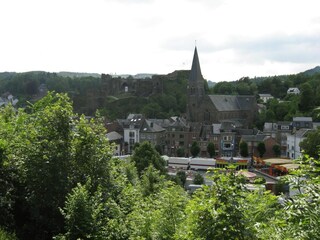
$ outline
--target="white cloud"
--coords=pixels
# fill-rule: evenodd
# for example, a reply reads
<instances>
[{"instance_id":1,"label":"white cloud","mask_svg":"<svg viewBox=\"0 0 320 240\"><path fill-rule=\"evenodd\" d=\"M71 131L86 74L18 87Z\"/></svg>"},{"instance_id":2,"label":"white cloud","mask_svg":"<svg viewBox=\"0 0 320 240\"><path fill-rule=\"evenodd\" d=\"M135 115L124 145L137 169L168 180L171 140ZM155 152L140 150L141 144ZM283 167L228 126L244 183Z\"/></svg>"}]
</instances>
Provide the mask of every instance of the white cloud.
<instances>
[{"instance_id":1,"label":"white cloud","mask_svg":"<svg viewBox=\"0 0 320 240\"><path fill-rule=\"evenodd\" d=\"M202 69L204 77L215 81L236 80L243 76L255 76L294 73L319 65L320 47L318 41L320 34L320 21L318 15L318 2L314 0L301 1L297 0L260 0L221 0L217 1L205 0L97 0L93 1L83 0L58 0L54 1L44 0L12 0L0 2L0 23L2 34L0 41L0 71L28 71L33 70L60 71L64 70L71 71L107 73L127 73L134 74L139 72L168 73L177 69L190 69L193 51L196 39Z\"/></svg>"}]
</instances>

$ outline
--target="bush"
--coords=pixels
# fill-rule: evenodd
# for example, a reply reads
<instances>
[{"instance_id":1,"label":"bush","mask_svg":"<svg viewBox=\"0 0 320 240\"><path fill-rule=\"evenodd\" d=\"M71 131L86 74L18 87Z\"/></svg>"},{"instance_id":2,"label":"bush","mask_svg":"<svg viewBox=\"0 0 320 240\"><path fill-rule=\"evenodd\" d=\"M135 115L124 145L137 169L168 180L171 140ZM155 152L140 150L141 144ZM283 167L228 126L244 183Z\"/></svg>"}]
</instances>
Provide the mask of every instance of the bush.
<instances>
[{"instance_id":1,"label":"bush","mask_svg":"<svg viewBox=\"0 0 320 240\"><path fill-rule=\"evenodd\" d=\"M193 183L199 185L205 184L204 183L204 178L200 173L196 173L194 177Z\"/></svg>"}]
</instances>

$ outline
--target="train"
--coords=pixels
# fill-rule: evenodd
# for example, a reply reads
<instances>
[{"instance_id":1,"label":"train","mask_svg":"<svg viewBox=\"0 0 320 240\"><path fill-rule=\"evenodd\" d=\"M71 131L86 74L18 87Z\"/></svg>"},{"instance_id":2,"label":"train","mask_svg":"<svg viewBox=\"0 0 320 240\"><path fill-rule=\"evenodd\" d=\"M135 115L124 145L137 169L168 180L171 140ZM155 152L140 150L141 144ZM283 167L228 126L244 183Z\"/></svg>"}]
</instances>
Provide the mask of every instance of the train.
<instances>
[{"instance_id":1,"label":"train","mask_svg":"<svg viewBox=\"0 0 320 240\"><path fill-rule=\"evenodd\" d=\"M171 168L178 168L186 170L207 170L210 168L215 168L216 166L216 160L212 158L197 158L199 157L193 158L173 157L168 157L167 159L168 167Z\"/></svg>"},{"instance_id":2,"label":"train","mask_svg":"<svg viewBox=\"0 0 320 240\"><path fill-rule=\"evenodd\" d=\"M210 168L224 168L231 163L235 165L237 170L245 169L249 169L248 168L250 162L250 158L236 157L230 159L230 157L221 157L216 159L214 158L200 158L198 157L194 158L172 157L167 157L166 159L169 168L178 168L186 170L207 170Z\"/></svg>"}]
</instances>

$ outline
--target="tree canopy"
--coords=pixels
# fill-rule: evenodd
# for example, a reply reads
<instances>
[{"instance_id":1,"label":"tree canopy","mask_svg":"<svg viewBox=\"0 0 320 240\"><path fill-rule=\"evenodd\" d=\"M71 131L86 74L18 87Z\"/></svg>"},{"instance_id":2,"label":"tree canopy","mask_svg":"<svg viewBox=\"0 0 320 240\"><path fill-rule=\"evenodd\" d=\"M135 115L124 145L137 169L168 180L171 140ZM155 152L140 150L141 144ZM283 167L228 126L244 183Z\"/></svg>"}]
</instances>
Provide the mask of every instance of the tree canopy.
<instances>
[{"instance_id":1,"label":"tree canopy","mask_svg":"<svg viewBox=\"0 0 320 240\"><path fill-rule=\"evenodd\" d=\"M174 182L167 176L161 157L150 143L140 143L131 159L119 159L112 156L112 147L106 138L104 129L99 116L89 121L73 112L71 101L65 94L49 93L46 97L25 109L15 109L11 106L0 108L0 238L9 239L110 239L114 240L135 239L271 239L317 239L320 233L320 205L319 188L320 165L318 157L304 155L298 161L300 168L287 176L285 180L296 193L287 198L274 195L260 187L255 191L248 190L245 179L232 168L224 170L216 169L203 175L205 181L210 183L189 194L181 185ZM186 180L186 174L178 173L181 182ZM257 181L260 185L264 181Z\"/></svg>"}]
</instances>

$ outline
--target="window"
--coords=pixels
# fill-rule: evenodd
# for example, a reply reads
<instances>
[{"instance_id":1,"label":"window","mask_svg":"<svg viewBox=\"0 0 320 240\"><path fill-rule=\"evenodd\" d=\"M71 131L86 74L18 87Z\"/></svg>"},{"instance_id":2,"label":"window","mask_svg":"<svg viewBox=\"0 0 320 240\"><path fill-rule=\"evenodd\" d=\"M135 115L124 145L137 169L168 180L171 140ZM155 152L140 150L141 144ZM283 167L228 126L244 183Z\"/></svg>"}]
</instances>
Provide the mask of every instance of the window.
<instances>
[{"instance_id":1,"label":"window","mask_svg":"<svg viewBox=\"0 0 320 240\"><path fill-rule=\"evenodd\" d=\"M184 135L182 134L181 133L179 137L181 138L184 138Z\"/></svg>"},{"instance_id":2,"label":"window","mask_svg":"<svg viewBox=\"0 0 320 240\"><path fill-rule=\"evenodd\" d=\"M130 138L134 138L135 136L135 132L129 132L129 136Z\"/></svg>"},{"instance_id":3,"label":"window","mask_svg":"<svg viewBox=\"0 0 320 240\"><path fill-rule=\"evenodd\" d=\"M223 136L223 140L226 141L231 141L232 140L232 136Z\"/></svg>"},{"instance_id":4,"label":"window","mask_svg":"<svg viewBox=\"0 0 320 240\"><path fill-rule=\"evenodd\" d=\"M231 145L232 147L231 143L224 143L223 147L226 149L231 149Z\"/></svg>"}]
</instances>

